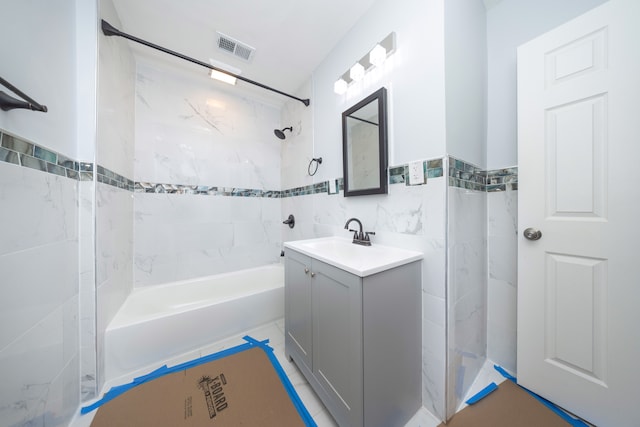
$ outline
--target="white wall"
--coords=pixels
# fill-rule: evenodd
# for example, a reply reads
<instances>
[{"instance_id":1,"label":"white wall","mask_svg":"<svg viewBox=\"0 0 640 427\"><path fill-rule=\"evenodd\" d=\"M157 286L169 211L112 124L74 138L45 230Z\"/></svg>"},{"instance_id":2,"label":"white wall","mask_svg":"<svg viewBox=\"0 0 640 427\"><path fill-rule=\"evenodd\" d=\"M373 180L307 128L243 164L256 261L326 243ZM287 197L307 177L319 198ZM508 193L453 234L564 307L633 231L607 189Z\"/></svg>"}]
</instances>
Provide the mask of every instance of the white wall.
<instances>
[{"instance_id":1,"label":"white wall","mask_svg":"<svg viewBox=\"0 0 640 427\"><path fill-rule=\"evenodd\" d=\"M487 12L488 106L487 137L487 169L496 169L517 165L516 116L516 50L519 45L601 4L607 0L565 0L561 1L549 0L532 1L528 0L503 0Z\"/></svg>"},{"instance_id":2,"label":"white wall","mask_svg":"<svg viewBox=\"0 0 640 427\"><path fill-rule=\"evenodd\" d=\"M0 222L5 226L0 241L0 270L2 274L0 290L0 417L2 425L38 425L51 426L66 425L77 408L80 394L79 386L80 356L79 352L78 209L78 181L43 171L0 161ZM76 2L63 0L16 2L4 0L0 4L0 56L2 60L0 75L32 98L48 107L47 113L22 110L0 111L0 129L72 159L76 158L79 143L77 139L76 72L78 63L84 60L85 51L76 49L78 38L91 36L76 27Z\"/></svg>"},{"instance_id":3,"label":"white wall","mask_svg":"<svg viewBox=\"0 0 640 427\"><path fill-rule=\"evenodd\" d=\"M319 181L342 176L341 115L343 111L384 85L388 90L389 122L389 165L398 165L414 160L442 157L445 153L444 20L444 8L442 0L405 0L401 1L379 0L372 7L340 42L313 73L313 90L311 101L313 110L314 142L314 157L323 157L324 163L315 178ZM377 43L393 31L397 34L397 50L383 66L350 87L345 95L336 95L333 90L334 82Z\"/></svg>"},{"instance_id":4,"label":"white wall","mask_svg":"<svg viewBox=\"0 0 640 427\"><path fill-rule=\"evenodd\" d=\"M486 72L487 65L486 24L485 8L482 0L446 0L445 5L445 51L446 95L446 145L448 154L483 168L486 163Z\"/></svg>"},{"instance_id":5,"label":"white wall","mask_svg":"<svg viewBox=\"0 0 640 427\"><path fill-rule=\"evenodd\" d=\"M9 0L1 0L0 7L3 12L0 16L3 38L0 48L2 63L1 76L36 101L48 107L48 113L34 112L26 110L13 110L7 113L0 111L0 128L8 131L72 158L76 158L77 149L76 136L76 51L75 8L74 2L65 0L13 2ZM6 88L0 86L0 90L12 95Z\"/></svg>"}]
</instances>

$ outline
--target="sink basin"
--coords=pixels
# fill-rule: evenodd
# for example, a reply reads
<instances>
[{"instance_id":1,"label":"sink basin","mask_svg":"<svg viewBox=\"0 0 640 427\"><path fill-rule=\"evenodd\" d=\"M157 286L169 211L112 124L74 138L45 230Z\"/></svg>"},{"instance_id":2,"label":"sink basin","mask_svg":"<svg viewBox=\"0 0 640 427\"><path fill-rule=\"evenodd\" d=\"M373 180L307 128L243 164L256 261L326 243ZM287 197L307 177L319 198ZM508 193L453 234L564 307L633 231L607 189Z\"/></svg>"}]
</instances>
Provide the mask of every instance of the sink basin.
<instances>
[{"instance_id":1,"label":"sink basin","mask_svg":"<svg viewBox=\"0 0 640 427\"><path fill-rule=\"evenodd\" d=\"M364 277L411 262L422 259L424 255L419 252L381 245L364 246L353 244L351 239L346 239L338 237L327 237L314 239L284 242L285 248L289 248L359 276Z\"/></svg>"}]
</instances>

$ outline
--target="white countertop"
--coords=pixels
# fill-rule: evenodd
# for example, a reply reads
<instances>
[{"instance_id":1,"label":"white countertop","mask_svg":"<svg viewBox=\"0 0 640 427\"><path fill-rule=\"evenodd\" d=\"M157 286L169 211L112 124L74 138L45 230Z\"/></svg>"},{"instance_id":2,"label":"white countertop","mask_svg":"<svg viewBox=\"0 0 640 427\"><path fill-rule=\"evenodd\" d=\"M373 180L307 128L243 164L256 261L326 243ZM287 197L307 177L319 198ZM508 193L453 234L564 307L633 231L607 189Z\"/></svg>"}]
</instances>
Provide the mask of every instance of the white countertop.
<instances>
[{"instance_id":1,"label":"white countertop","mask_svg":"<svg viewBox=\"0 0 640 427\"><path fill-rule=\"evenodd\" d=\"M415 261L423 259L423 254L419 252L372 243L372 246L364 246L352 243L353 240L337 237L320 238L285 242L284 247L289 248L361 277L365 277L383 271Z\"/></svg>"}]
</instances>

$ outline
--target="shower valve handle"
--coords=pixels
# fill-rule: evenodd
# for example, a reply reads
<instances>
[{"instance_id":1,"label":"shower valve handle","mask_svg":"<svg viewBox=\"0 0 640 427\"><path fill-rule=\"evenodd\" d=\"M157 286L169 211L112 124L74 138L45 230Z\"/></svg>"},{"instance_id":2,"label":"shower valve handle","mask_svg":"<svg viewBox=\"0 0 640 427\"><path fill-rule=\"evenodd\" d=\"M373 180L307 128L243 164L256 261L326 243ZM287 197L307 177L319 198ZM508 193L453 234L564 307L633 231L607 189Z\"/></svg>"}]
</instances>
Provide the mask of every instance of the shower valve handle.
<instances>
[{"instance_id":1,"label":"shower valve handle","mask_svg":"<svg viewBox=\"0 0 640 427\"><path fill-rule=\"evenodd\" d=\"M291 213L285 221L283 221L283 224L285 224L289 226L289 228L294 228L295 224L295 219L293 215Z\"/></svg>"}]
</instances>

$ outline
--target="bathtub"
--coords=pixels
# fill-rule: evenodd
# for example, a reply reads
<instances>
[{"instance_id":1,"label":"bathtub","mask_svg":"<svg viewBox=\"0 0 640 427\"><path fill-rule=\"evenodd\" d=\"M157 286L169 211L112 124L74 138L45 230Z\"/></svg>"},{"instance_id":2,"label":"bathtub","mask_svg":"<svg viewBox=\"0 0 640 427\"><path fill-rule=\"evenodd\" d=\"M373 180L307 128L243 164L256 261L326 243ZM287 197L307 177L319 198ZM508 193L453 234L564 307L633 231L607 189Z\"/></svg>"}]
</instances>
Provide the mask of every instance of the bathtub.
<instances>
[{"instance_id":1,"label":"bathtub","mask_svg":"<svg viewBox=\"0 0 640 427\"><path fill-rule=\"evenodd\" d=\"M143 288L134 289L108 326L105 332L105 380L109 380L146 367L150 367L168 359L199 348L284 316L284 269L280 263L266 266Z\"/></svg>"}]
</instances>

